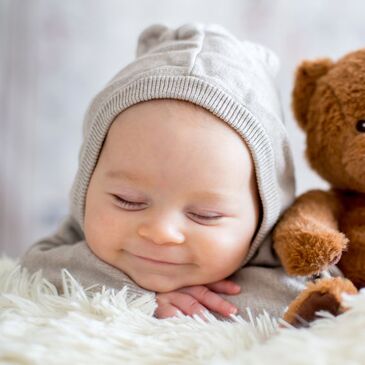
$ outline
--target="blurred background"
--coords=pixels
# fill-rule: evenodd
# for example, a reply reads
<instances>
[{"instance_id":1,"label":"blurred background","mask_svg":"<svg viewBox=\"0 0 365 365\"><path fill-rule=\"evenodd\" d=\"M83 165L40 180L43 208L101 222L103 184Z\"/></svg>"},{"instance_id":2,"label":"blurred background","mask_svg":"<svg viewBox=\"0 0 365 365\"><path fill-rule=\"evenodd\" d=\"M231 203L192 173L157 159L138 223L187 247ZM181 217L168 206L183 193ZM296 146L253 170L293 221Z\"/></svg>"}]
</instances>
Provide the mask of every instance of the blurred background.
<instances>
[{"instance_id":1,"label":"blurred background","mask_svg":"<svg viewBox=\"0 0 365 365\"><path fill-rule=\"evenodd\" d=\"M348 52L365 46L365 2L361 0L275 0L107 0L79 0L67 1L45 0L0 0L0 230L0 254L17 257L39 238L52 232L67 213L69 192L76 171L83 115L93 95L122 67L133 59L138 35L145 27L154 23L163 23L171 27L193 21L222 24L239 38L260 42L274 50L282 61L278 80L285 115L294 153L298 194L312 187L326 188L326 184L309 169L304 157L304 136L295 123L289 106L295 68L302 59L329 57L336 59Z\"/></svg>"}]
</instances>

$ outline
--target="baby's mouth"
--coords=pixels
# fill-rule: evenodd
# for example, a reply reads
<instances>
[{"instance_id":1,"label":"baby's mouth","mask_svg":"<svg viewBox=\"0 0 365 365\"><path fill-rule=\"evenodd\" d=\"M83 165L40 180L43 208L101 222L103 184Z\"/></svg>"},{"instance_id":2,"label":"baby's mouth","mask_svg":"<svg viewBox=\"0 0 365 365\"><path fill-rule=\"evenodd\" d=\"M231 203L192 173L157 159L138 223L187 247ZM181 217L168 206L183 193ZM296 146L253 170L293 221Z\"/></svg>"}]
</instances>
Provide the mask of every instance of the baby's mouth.
<instances>
[{"instance_id":1,"label":"baby's mouth","mask_svg":"<svg viewBox=\"0 0 365 365\"><path fill-rule=\"evenodd\" d=\"M141 256L137 255L134 255L134 256L147 262L154 263L152 264L157 264L174 265L182 265L182 264L170 262L157 260Z\"/></svg>"}]
</instances>

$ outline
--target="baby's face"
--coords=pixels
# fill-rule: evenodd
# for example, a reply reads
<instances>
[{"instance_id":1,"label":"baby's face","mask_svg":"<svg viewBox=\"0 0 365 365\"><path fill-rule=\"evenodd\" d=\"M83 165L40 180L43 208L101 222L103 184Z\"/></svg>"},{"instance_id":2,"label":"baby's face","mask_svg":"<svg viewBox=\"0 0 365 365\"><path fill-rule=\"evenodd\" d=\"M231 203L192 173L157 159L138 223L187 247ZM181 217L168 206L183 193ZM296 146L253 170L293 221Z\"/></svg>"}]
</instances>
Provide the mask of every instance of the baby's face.
<instances>
[{"instance_id":1,"label":"baby's face","mask_svg":"<svg viewBox=\"0 0 365 365\"><path fill-rule=\"evenodd\" d=\"M131 107L119 115L111 126L89 185L86 202L84 228L86 239L90 248L99 258L124 272L143 288L157 292L167 292L186 286L201 285L224 279L238 269L248 250L259 221L259 198L256 186L253 164L248 148L235 131L208 111L186 102L165 99L144 102Z\"/></svg>"}]
</instances>

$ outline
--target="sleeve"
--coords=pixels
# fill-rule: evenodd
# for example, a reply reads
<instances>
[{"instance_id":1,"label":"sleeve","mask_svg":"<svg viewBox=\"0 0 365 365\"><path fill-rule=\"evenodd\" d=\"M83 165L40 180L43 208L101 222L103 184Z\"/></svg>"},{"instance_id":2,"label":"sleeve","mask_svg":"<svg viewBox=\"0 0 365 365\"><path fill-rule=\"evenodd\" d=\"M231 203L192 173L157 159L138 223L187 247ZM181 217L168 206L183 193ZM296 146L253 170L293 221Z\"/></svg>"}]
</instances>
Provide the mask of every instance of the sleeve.
<instances>
[{"instance_id":1,"label":"sleeve","mask_svg":"<svg viewBox=\"0 0 365 365\"><path fill-rule=\"evenodd\" d=\"M270 267L248 266L242 268L232 275L229 279L237 283L241 287L241 291L236 295L231 295L219 294L226 300L237 306L239 315L248 320L266 312L270 316L278 318L282 316L289 304L295 299L298 294L306 288L306 283L308 279L304 277L289 277L285 272L282 267ZM221 316L217 315L219 319L223 319Z\"/></svg>"},{"instance_id":2,"label":"sleeve","mask_svg":"<svg viewBox=\"0 0 365 365\"><path fill-rule=\"evenodd\" d=\"M34 244L30 248L20 260L21 267L24 267L31 273L42 270L43 277L55 285L59 293L63 293L62 274L62 269L67 269L74 278L85 288L95 286L94 290L103 286L120 290L123 286L128 286L129 293L137 295L138 297L148 293L155 299L155 293L140 287L128 276L118 269L106 263L97 257L89 248L83 236L82 232L75 223L72 218L68 218L63 223L57 233Z\"/></svg>"}]
</instances>

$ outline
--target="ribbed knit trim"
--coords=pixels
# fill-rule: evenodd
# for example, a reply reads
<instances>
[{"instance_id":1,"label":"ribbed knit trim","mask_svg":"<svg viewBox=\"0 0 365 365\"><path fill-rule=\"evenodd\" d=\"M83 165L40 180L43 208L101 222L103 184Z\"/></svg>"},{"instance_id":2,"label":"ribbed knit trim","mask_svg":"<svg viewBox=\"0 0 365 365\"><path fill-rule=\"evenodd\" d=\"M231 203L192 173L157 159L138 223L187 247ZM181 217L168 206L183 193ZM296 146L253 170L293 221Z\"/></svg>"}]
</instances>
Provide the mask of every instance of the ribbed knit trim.
<instances>
[{"instance_id":1,"label":"ribbed knit trim","mask_svg":"<svg viewBox=\"0 0 365 365\"><path fill-rule=\"evenodd\" d=\"M190 76L149 76L133 81L115 92L100 105L93 105L99 101L97 96L89 110L97 113L91 115L87 114L85 118L90 127L84 136L86 143L80 152L80 165L71 194L72 213L83 228L86 194L88 186L99 156L102 145L111 124L118 114L129 107L140 102L155 99L167 98L189 101L206 109L229 124L232 128L238 132L247 144L251 152L254 162L259 192L263 208L263 215L261 225L253 241L247 256L242 265L246 264L252 257L256 250L273 226L279 216L281 207L278 193L277 178L275 172L274 154L269 138L261 125L249 110L248 110L232 96L221 89L201 79ZM87 119L93 117L92 121Z\"/></svg>"}]
</instances>

